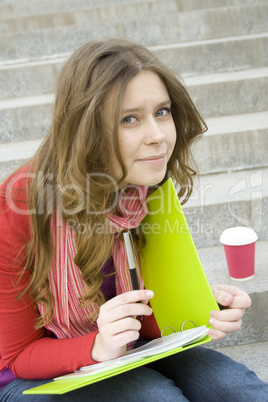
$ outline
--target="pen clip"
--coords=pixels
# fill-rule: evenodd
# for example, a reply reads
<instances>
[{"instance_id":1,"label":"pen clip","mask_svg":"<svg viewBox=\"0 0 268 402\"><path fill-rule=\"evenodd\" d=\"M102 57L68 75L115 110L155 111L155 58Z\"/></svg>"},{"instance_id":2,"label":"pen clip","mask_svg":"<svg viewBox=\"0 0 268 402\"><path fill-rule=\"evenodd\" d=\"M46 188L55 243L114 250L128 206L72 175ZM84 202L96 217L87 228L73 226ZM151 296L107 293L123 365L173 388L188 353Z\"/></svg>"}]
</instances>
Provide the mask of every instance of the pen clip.
<instances>
[{"instance_id":1,"label":"pen clip","mask_svg":"<svg viewBox=\"0 0 268 402\"><path fill-rule=\"evenodd\" d=\"M133 248L133 243L131 234L130 230L123 232L123 235L125 247L126 252L129 266L130 269L135 268L135 263L136 259L134 255Z\"/></svg>"},{"instance_id":2,"label":"pen clip","mask_svg":"<svg viewBox=\"0 0 268 402\"><path fill-rule=\"evenodd\" d=\"M136 256L135 247L131 231L129 229L129 237L132 249L133 257L133 258L136 263L136 258L137 260Z\"/></svg>"}]
</instances>

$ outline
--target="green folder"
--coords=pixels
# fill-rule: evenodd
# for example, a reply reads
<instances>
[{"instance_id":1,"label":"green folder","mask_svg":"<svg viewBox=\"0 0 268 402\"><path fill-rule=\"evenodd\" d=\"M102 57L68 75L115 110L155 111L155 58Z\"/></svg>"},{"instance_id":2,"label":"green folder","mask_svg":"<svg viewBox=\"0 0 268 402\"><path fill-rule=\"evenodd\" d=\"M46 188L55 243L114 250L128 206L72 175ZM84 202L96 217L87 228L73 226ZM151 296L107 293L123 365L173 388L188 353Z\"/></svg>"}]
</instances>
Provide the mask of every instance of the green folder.
<instances>
[{"instance_id":1,"label":"green folder","mask_svg":"<svg viewBox=\"0 0 268 402\"><path fill-rule=\"evenodd\" d=\"M211 310L219 309L202 267L183 212L176 193L172 180L169 179L146 199L149 211L142 223L141 228L144 234L146 243L139 256L142 276L146 288L154 291L155 297L150 301L158 325L160 330L168 331L167 327L172 327L176 332L197 326L207 325ZM168 351L150 356L131 363L127 363L123 366L110 368L105 372L87 375L83 377L61 379L24 391L24 394L62 394L116 375L193 347L210 341L209 336L205 337L185 346L175 347Z\"/></svg>"},{"instance_id":2,"label":"green folder","mask_svg":"<svg viewBox=\"0 0 268 402\"><path fill-rule=\"evenodd\" d=\"M194 326L189 320L193 321L198 326L207 325L211 310L219 309L203 269L181 206L177 196L173 182L169 179L151 195L147 199L149 212L142 222L142 230L145 236L146 243L139 257L142 276L146 288L154 291L155 295L150 301L160 331L166 327L173 327L176 331L180 331L182 324L184 329Z\"/></svg>"}]
</instances>

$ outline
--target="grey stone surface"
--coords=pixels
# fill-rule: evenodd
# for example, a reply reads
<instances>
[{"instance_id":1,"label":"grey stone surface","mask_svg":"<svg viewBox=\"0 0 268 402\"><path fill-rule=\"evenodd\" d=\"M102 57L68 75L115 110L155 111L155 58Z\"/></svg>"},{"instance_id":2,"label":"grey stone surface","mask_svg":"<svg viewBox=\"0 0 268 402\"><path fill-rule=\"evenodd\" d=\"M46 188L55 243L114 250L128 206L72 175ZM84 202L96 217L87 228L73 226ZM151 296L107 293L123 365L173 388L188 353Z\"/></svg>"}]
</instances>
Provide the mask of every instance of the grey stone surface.
<instances>
[{"instance_id":1,"label":"grey stone surface","mask_svg":"<svg viewBox=\"0 0 268 402\"><path fill-rule=\"evenodd\" d=\"M14 160L16 161L2 162L0 160L0 183L2 183L8 176L22 165L25 161L23 160Z\"/></svg>"},{"instance_id":2,"label":"grey stone surface","mask_svg":"<svg viewBox=\"0 0 268 402\"><path fill-rule=\"evenodd\" d=\"M205 175L200 177L199 183L195 187L191 198L183 207L194 240L198 248L205 247L211 247L219 245L219 240L221 232L228 227L239 226L248 226L253 227L258 234L260 239L264 240L268 240L268 217L266 212L268 207L268 168L260 168L256 169L226 173Z\"/></svg>"},{"instance_id":3,"label":"grey stone surface","mask_svg":"<svg viewBox=\"0 0 268 402\"><path fill-rule=\"evenodd\" d=\"M268 240L268 218L266 213L268 206L268 168L260 168L258 169L248 170L229 173L213 174L201 176L199 183L195 187L191 198L183 207L194 241L198 248L218 246L221 233L224 229L234 226L249 226L254 228L261 240ZM6 163L2 165L5 166L5 173L12 167L13 162L10 164Z\"/></svg>"},{"instance_id":4,"label":"grey stone surface","mask_svg":"<svg viewBox=\"0 0 268 402\"><path fill-rule=\"evenodd\" d=\"M110 10L109 9L117 6L124 7L126 4L129 8L133 4L139 6L145 4L154 7L154 3L160 3L150 0L146 0L142 2L139 0L48 0L41 2L38 0L2 0L0 4L0 18L8 19L18 17L25 17L38 15L42 15L80 10L97 9L105 9L104 13L108 14ZM203 0L201 3L200 0L193 0L190 2L187 0L167 0L170 4L169 7L175 8L179 11L188 11L197 9L221 7L239 5L248 5L266 3L266 0ZM167 3L165 0L162 5Z\"/></svg>"},{"instance_id":5,"label":"grey stone surface","mask_svg":"<svg viewBox=\"0 0 268 402\"><path fill-rule=\"evenodd\" d=\"M263 167L268 166L267 150L268 146L268 112L255 113L244 115L239 115L219 117L212 119L207 119L208 131L201 139L194 144L193 151L201 175L205 175L213 173L217 173ZM13 159L16 154L16 143L5 153ZM10 136L2 134L2 142L0 138L0 143L11 140ZM45 128L43 131L36 130L35 137L41 136L46 132ZM47 124L49 124L50 114L48 114ZM2 155L0 151L0 160ZM25 138L23 135L21 139Z\"/></svg>"},{"instance_id":6,"label":"grey stone surface","mask_svg":"<svg viewBox=\"0 0 268 402\"><path fill-rule=\"evenodd\" d=\"M197 250L208 280L211 284L222 283L233 286L237 286L248 293L253 294L262 293L268 291L268 241L263 241L257 240L255 247L255 274L252 279L241 281L234 280L230 278L223 246L219 241L219 245L214 247L200 248Z\"/></svg>"},{"instance_id":7,"label":"grey stone surface","mask_svg":"<svg viewBox=\"0 0 268 402\"><path fill-rule=\"evenodd\" d=\"M204 135L194 146L193 151L201 174L207 174L221 172L227 172L231 170L238 170L268 166L267 150L268 148L268 129L252 129L245 124L244 130L238 131L232 131L232 127L230 125L230 132L219 134Z\"/></svg>"},{"instance_id":8,"label":"grey stone surface","mask_svg":"<svg viewBox=\"0 0 268 402\"><path fill-rule=\"evenodd\" d=\"M212 9L205 7L212 3L204 2L204 9L180 13L127 21L116 20L113 24L99 24L94 34L98 37L105 36L107 32L100 32L104 26L112 31L116 26L135 30L141 26L139 34L143 35L143 29L149 29L146 41L150 42L150 36L153 32L158 46L154 50L164 58L173 51L173 66L177 66L176 61L179 50L184 51L183 56L189 51L192 60L186 62L187 68L184 79L202 113L208 118L219 118L220 124L227 126L230 118L240 113L239 120L245 120L245 124L237 130L205 135L203 142L200 142L198 160L202 174L199 187L195 187L192 198L185 207L185 212L196 243L198 247L218 245L218 239L222 228L239 224L254 226L261 239L267 239L268 233L267 217L264 212L268 202L265 186L267 186L267 158L265 159L265 145L267 141L267 125L250 128L245 112L257 116L259 111L267 112L267 90L268 76L266 43L268 35L264 25L268 4L251 2L244 2L242 8L239 2L228 3L239 7L219 7L218 1ZM0 143L43 138L50 123L52 107L51 103L44 101L46 94L46 82L51 90L54 81L51 77L56 76L63 59L75 43L80 41L88 35L88 29L78 26L65 28L37 30L29 43L24 43L30 33L8 36L12 40L9 49L14 45L20 49L24 63L14 63L10 71L2 62L2 70L11 75L12 70L18 72L13 89L14 98L0 101ZM27 77L27 46L30 45L30 54L36 57L35 49L36 43L42 52L42 60L35 59L30 61L31 69ZM188 24L191 28L191 39L198 36L199 42L178 43L187 36ZM195 61L194 50L202 53L199 72L199 56ZM217 67L224 72L211 74L211 70ZM233 22L234 17L236 26L229 30L229 24ZM76 10L81 10L84 4L78 2ZM229 71L224 70L224 57L227 63ZM5 74L1 83L10 82ZM8 170L11 165L7 159L4 165ZM239 39L231 37L234 32L240 35ZM260 34L252 34L260 29L265 31ZM173 32L182 33L174 39ZM157 9L157 1L150 4ZM210 35L214 35L210 40L203 40ZM55 51L63 56L52 56ZM20 98L25 91L28 97ZM42 78L42 73L46 77L48 72L50 78ZM213 53L218 54L219 59L213 57ZM171 28L176 21L176 29ZM223 51L228 48L227 56ZM161 40L156 36L162 34ZM50 55L54 61L49 62ZM241 172L233 171L242 168Z\"/></svg>"},{"instance_id":9,"label":"grey stone surface","mask_svg":"<svg viewBox=\"0 0 268 402\"><path fill-rule=\"evenodd\" d=\"M42 60L26 61L16 64L0 65L0 86L1 90L0 95L0 100L37 95L48 94L54 92L56 78L60 69L61 69L63 62L67 57L67 56L60 58L59 62L58 58Z\"/></svg>"},{"instance_id":10,"label":"grey stone surface","mask_svg":"<svg viewBox=\"0 0 268 402\"><path fill-rule=\"evenodd\" d=\"M82 25L75 25L35 30L34 34L29 31L22 31L18 33L8 33L0 36L0 60L39 56L46 54L61 53L73 50L84 42L91 39L117 35L126 35L147 45L156 45L181 41L189 41L254 33L265 32L267 28L268 10L268 4L256 4L242 7L224 7L216 9L204 9L181 13L172 13L168 15L155 15L144 18L129 20L123 20L95 23L88 18Z\"/></svg>"},{"instance_id":11,"label":"grey stone surface","mask_svg":"<svg viewBox=\"0 0 268 402\"><path fill-rule=\"evenodd\" d=\"M42 140L40 138L39 140L25 141L13 143L0 144L0 161L3 162L10 162L18 160L26 160L32 157L37 150L38 148L41 144Z\"/></svg>"},{"instance_id":12,"label":"grey stone surface","mask_svg":"<svg viewBox=\"0 0 268 402\"><path fill-rule=\"evenodd\" d=\"M257 241L255 248L255 272L253 278L246 280L235 280L231 279L229 273L223 246L213 247L198 249L198 253L205 272L209 282L212 285L221 283L226 285L239 287L250 295L252 303L250 308L248 308L242 320L242 327L239 332L231 333L223 340L211 342L207 347L218 348L227 347L235 345L248 344L262 342L268 342L268 254L268 241Z\"/></svg>"},{"instance_id":13,"label":"grey stone surface","mask_svg":"<svg viewBox=\"0 0 268 402\"><path fill-rule=\"evenodd\" d=\"M245 365L250 369L254 371L261 380L268 382L268 369L267 365L268 357L268 342L261 343L252 343L247 345L243 345L228 347L224 347L217 350L223 353L237 361Z\"/></svg>"},{"instance_id":14,"label":"grey stone surface","mask_svg":"<svg viewBox=\"0 0 268 402\"><path fill-rule=\"evenodd\" d=\"M191 96L201 113L206 118L211 117L255 112L266 111L268 108L268 69L264 68L260 70L249 70L244 72L244 75L240 72L225 73L214 75L186 78L185 81Z\"/></svg>"},{"instance_id":15,"label":"grey stone surface","mask_svg":"<svg viewBox=\"0 0 268 402\"><path fill-rule=\"evenodd\" d=\"M151 47L161 60L180 76L185 77L196 75L221 72L243 70L250 68L256 68L268 66L268 33L227 38L220 38L204 41L200 41L188 43L182 43L168 44L161 46ZM69 53L49 57L44 55L39 59L22 60L17 62L4 62L0 63L0 99L33 95L48 93L54 91L54 86L55 80L62 65ZM198 53L198 63L195 61Z\"/></svg>"},{"instance_id":16,"label":"grey stone surface","mask_svg":"<svg viewBox=\"0 0 268 402\"><path fill-rule=\"evenodd\" d=\"M15 141L38 139L44 137L50 125L52 116L52 103L27 107L9 108L0 110L0 120L2 123L0 126L0 143L5 143Z\"/></svg>"},{"instance_id":17,"label":"grey stone surface","mask_svg":"<svg viewBox=\"0 0 268 402\"><path fill-rule=\"evenodd\" d=\"M152 47L160 59L172 69L184 77L194 75L206 74L210 73L242 70L250 68L256 68L268 65L268 50L267 41L268 37L267 33L258 33L260 34L242 35L234 36L223 38L215 38L208 40L204 40L179 43L177 42L165 45Z\"/></svg>"},{"instance_id":18,"label":"grey stone surface","mask_svg":"<svg viewBox=\"0 0 268 402\"><path fill-rule=\"evenodd\" d=\"M191 199L183 207L195 244L198 248L205 247L216 247L220 245L219 239L223 230L229 227L238 226L249 226L254 228L258 234L260 240L268 240L268 218L266 213L268 206L268 168L262 169L249 170L238 172L201 176L199 186L196 186ZM1 164L6 172L11 173L13 164L17 161L6 162Z\"/></svg>"},{"instance_id":19,"label":"grey stone surface","mask_svg":"<svg viewBox=\"0 0 268 402\"><path fill-rule=\"evenodd\" d=\"M216 348L227 347L235 345L255 343L262 342L268 342L268 317L267 313L268 305L268 291L264 291L266 292L250 293L252 304L250 308L248 308L242 320L242 325L241 329L237 332L232 333L228 333L224 339L217 341L213 341L208 347ZM233 285L240 288L244 287L242 285L237 283Z\"/></svg>"},{"instance_id":20,"label":"grey stone surface","mask_svg":"<svg viewBox=\"0 0 268 402\"><path fill-rule=\"evenodd\" d=\"M244 74L245 79L239 79L239 74L236 80L232 80L234 73L230 73L229 82L227 73L217 74L216 78L212 75L206 77L206 81L202 84L202 76L196 77L194 83L191 82L191 78L187 78L188 89L201 113L205 118L225 115L246 113L264 111L268 109L268 67L261 71L251 70L248 74ZM0 142L16 141L27 140L35 138L41 138L48 128L50 123L51 113L52 108L51 103L51 97L47 96L38 105L36 98L25 97L25 99L13 100L5 104L4 100L0 101L0 120L4 122L0 127ZM21 105L24 107L16 107Z\"/></svg>"},{"instance_id":21,"label":"grey stone surface","mask_svg":"<svg viewBox=\"0 0 268 402\"><path fill-rule=\"evenodd\" d=\"M210 285L218 284L222 284L239 287L250 295L252 304L247 310L242 320L242 327L240 331L235 333L229 333L225 339L211 342L207 347L218 348L227 347L240 344L249 344L257 342L268 342L268 252L268 241L257 241L255 247L255 272L253 278L246 280L234 280L230 278L223 246L213 247L198 249L199 256Z\"/></svg>"},{"instance_id":22,"label":"grey stone surface","mask_svg":"<svg viewBox=\"0 0 268 402\"><path fill-rule=\"evenodd\" d=\"M240 287L251 295L252 305L246 312L241 330L207 346L218 349L253 369L263 380L268 381L267 359L268 355L268 216L268 203L267 132L268 128L267 115L268 50L267 41L268 0L173 0L164 1L157 0L45 0L0 0L0 32L7 32L0 36L0 181L26 161L18 150L12 154L12 142L43 138L50 122L52 107L51 100L44 101L46 95L52 93L55 79L66 55L88 39L124 34L136 39L151 47L165 63L182 76L201 111L208 120L210 130L195 148L201 175L199 184L195 186L192 197L184 209L202 263L210 283L223 283ZM252 279L238 282L230 279L223 248L219 241L220 233L229 226L251 225L257 231L260 240L256 243L255 274ZM13 143L14 147L23 147L21 143ZM31 143L34 148L38 141Z\"/></svg>"},{"instance_id":23,"label":"grey stone surface","mask_svg":"<svg viewBox=\"0 0 268 402\"><path fill-rule=\"evenodd\" d=\"M29 15L18 18L6 18L1 24L0 29L0 33L9 33L11 32L50 28L62 26L80 25L87 24L89 20L92 23L98 23L108 21L114 22L116 20L133 19L134 14L136 19L149 17L153 14L168 14L180 11L181 6L178 1L166 1L168 2L158 1L136 2L129 1L131 2L120 4L114 4L108 3L105 5L100 3L99 6L92 7L89 2L85 3L83 9L74 9L78 6L75 3L73 10L55 10L55 12L50 8L46 8L43 13L39 11L37 15Z\"/></svg>"}]
</instances>

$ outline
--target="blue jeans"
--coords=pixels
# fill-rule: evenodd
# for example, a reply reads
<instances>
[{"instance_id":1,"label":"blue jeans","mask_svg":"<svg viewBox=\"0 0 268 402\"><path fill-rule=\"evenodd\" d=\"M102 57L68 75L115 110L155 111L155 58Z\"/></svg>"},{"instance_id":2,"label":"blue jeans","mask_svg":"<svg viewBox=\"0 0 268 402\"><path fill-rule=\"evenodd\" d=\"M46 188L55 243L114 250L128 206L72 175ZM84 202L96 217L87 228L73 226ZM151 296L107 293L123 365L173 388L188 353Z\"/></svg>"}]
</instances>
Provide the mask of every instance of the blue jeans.
<instances>
[{"instance_id":1,"label":"blue jeans","mask_svg":"<svg viewBox=\"0 0 268 402\"><path fill-rule=\"evenodd\" d=\"M97 401L108 402L124 401L133 402L167 402L181 401L204 402L263 402L268 401L268 384L262 381L250 370L226 356L213 350L202 347L197 347L177 354L100 382L90 385L60 396L52 395L22 395L22 391L49 382L45 380L29 380L17 379L8 385L0 391L0 402L16 402L27 401L54 402L58 401L65 402L88 401L93 402Z\"/></svg>"}]
</instances>

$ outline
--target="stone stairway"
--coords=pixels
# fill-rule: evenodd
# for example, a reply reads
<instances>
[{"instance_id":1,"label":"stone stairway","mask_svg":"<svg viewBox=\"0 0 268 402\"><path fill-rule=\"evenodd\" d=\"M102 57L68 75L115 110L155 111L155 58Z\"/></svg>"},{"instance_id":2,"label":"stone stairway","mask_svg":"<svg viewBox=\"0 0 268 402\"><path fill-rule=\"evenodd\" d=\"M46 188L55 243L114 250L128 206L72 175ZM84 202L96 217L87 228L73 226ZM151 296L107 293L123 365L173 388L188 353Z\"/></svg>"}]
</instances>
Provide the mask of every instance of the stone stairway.
<instances>
[{"instance_id":1,"label":"stone stairway","mask_svg":"<svg viewBox=\"0 0 268 402\"><path fill-rule=\"evenodd\" d=\"M268 382L268 370L266 362L268 357L268 214L268 141L268 0L111 0L30 0L0 0L0 181L34 153L45 134L50 121L53 101L54 82L60 68L67 56L85 41L109 36L126 35L143 43L151 49L181 77L206 120L209 128L202 140L196 143L193 150L199 165L200 175L191 198L184 208L203 266L211 283L220 282L239 286L250 294L253 302L243 321L243 329L237 334L231 334L222 342L213 342L209 347L217 348L252 367L264 380ZM229 226L252 226L260 237L256 245L256 274L252 280L234 283L229 277L223 249L219 242L220 233Z\"/></svg>"}]
</instances>

